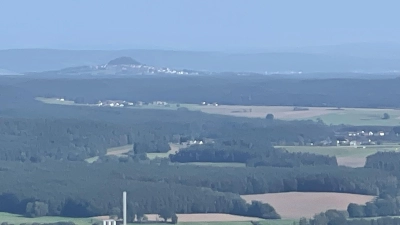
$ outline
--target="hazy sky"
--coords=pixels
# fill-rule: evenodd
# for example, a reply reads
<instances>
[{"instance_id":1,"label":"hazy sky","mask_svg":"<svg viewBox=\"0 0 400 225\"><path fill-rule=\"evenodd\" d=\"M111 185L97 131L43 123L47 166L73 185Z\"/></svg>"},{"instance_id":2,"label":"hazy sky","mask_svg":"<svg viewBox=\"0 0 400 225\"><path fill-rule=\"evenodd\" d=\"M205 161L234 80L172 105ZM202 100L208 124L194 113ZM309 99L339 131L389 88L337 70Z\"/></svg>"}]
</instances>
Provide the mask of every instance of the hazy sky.
<instances>
[{"instance_id":1,"label":"hazy sky","mask_svg":"<svg viewBox=\"0 0 400 225\"><path fill-rule=\"evenodd\" d=\"M139 48L157 48L203 50L249 49L282 46L307 46L361 42L400 42L400 12L400 0L278 0L273 1L267 0L106 0L5 0L0 2L0 49L17 48L61 48L84 49Z\"/></svg>"}]
</instances>

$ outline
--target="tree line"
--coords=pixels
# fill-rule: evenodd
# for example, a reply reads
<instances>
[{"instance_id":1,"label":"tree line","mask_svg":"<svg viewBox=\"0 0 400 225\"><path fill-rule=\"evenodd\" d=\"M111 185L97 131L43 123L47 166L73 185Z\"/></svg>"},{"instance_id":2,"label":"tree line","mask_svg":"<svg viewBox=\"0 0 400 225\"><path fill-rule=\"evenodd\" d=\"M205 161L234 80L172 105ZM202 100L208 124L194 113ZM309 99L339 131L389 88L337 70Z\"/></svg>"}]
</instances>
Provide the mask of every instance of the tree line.
<instances>
[{"instance_id":1,"label":"tree line","mask_svg":"<svg viewBox=\"0 0 400 225\"><path fill-rule=\"evenodd\" d=\"M187 148L182 149L178 152L169 156L171 162L178 162L182 163L191 162L229 162L246 163L246 165L255 167L262 166L289 167L310 166L324 165L337 166L337 162L335 157L305 153L290 153L283 149L277 149L270 145L258 145L258 143L248 142L241 140L240 141L234 140L224 141L210 144L198 145L193 145Z\"/></svg>"},{"instance_id":2,"label":"tree line","mask_svg":"<svg viewBox=\"0 0 400 225\"><path fill-rule=\"evenodd\" d=\"M396 152L392 151L394 152L378 152L372 155L368 156L365 165L366 168L371 168L383 170L389 172L394 175L398 177L400 177L400 153Z\"/></svg>"}]
</instances>

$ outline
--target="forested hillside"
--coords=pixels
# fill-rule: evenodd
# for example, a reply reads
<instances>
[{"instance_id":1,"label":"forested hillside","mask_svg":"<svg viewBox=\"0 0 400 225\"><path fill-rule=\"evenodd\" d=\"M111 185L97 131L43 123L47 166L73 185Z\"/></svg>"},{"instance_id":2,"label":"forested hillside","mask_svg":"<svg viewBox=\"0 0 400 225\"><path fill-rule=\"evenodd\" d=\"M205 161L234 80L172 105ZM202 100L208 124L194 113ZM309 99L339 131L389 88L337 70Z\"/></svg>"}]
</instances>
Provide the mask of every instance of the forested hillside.
<instances>
[{"instance_id":1,"label":"forested hillside","mask_svg":"<svg viewBox=\"0 0 400 225\"><path fill-rule=\"evenodd\" d=\"M46 204L48 211L45 215L56 215L82 217L110 214L113 208L120 206L122 191L127 190L130 204L138 205L145 213L155 213L167 208L177 213L186 213L221 212L242 215L249 215L267 218L277 218L276 214L271 208L267 214L255 215L247 210L252 207L246 205L237 195L228 193L245 194L291 191L329 191L368 194L375 194L376 190L390 187L397 188L397 179L379 170L324 167L317 167L297 169L273 168L220 168L189 166L150 165L126 163L99 163L89 164L82 162L63 162L48 161L40 164L9 162L3 162L0 169L0 177L2 181L0 185L0 211L25 214L26 206L28 202L40 202Z\"/></svg>"},{"instance_id":2,"label":"forested hillside","mask_svg":"<svg viewBox=\"0 0 400 225\"><path fill-rule=\"evenodd\" d=\"M39 161L48 158L63 160L81 161L89 157L105 155L106 148L131 144L136 145L136 153L167 152L169 149L168 142L180 142L175 137L184 137L189 140L197 138L211 138L217 140L228 140L241 141L256 147L245 150L250 153L254 151L267 151L274 144L283 142L289 145L302 142L320 141L333 136L333 131L331 127L310 121L296 121L292 122L278 121L267 121L260 119L235 118L212 115L198 112L158 110L130 110L106 108L76 107L40 104L27 109L13 109L21 115L9 115L0 118L0 139L2 144L0 148L0 160ZM40 114L39 110L47 110Z\"/></svg>"},{"instance_id":3,"label":"forested hillside","mask_svg":"<svg viewBox=\"0 0 400 225\"><path fill-rule=\"evenodd\" d=\"M347 107L363 107L367 108L382 107L398 108L400 104L397 100L400 96L400 90L396 87L400 86L400 79L308 79L304 80L296 79L273 78L266 76L204 76L182 77L177 76L165 77L150 77L116 78L112 79L106 78L95 79L91 78L74 79L70 78L48 79L31 77L27 76L19 79L1 78L0 83L28 91L35 97L63 97L69 99L79 98L90 103L95 103L99 100L111 99L120 99L130 101L143 101L147 102L162 101L185 103L217 102L221 104L248 105L312 106ZM386 91L378 91L384 87Z\"/></svg>"}]
</instances>

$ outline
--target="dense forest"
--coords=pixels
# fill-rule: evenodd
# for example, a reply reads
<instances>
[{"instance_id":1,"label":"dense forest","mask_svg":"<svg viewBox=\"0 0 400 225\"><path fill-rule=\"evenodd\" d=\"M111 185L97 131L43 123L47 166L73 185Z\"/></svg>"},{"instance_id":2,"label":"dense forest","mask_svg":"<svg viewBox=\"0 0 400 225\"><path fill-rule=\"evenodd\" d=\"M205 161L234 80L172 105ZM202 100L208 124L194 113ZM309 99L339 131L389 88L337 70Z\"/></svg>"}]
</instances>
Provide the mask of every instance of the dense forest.
<instances>
[{"instance_id":1,"label":"dense forest","mask_svg":"<svg viewBox=\"0 0 400 225\"><path fill-rule=\"evenodd\" d=\"M147 102L158 101L165 101L183 103L217 102L221 104L250 105L270 105L348 107L377 107L398 108L400 104L397 100L400 96L400 90L396 87L400 86L400 79L309 79L305 80L295 79L274 78L266 76L195 76L177 77L173 76L167 77L148 77L139 76L128 78L100 78L96 79L90 78L75 79L69 78L49 79L30 77L15 79L5 77L0 79L0 83L9 87L0 92L0 95L6 95L16 89L21 90L35 97L63 97L69 99L82 98L86 102L94 102L107 99L118 99L130 101L143 101ZM386 91L378 91L384 87ZM347 91L351 89L351 94Z\"/></svg>"},{"instance_id":2,"label":"dense forest","mask_svg":"<svg viewBox=\"0 0 400 225\"><path fill-rule=\"evenodd\" d=\"M21 115L9 115L0 117L0 160L39 161L49 158L63 160L81 161L89 157L105 155L107 148L125 145L133 143L135 153L166 152L170 149L168 142L180 143L183 139L187 140L209 138L217 140L232 140L246 143L250 146L257 146L257 148L242 149L252 154L256 151L266 151L271 148L272 144L284 143L288 145L308 143L314 141L320 141L333 136L333 128L322 124L310 121L295 121L291 122L279 121L267 121L260 119L252 119L218 116L199 112L158 110L132 110L105 108L77 107L42 104L43 114L34 114L35 107L25 111L21 109L16 110ZM233 147L225 150L232 151Z\"/></svg>"},{"instance_id":3,"label":"dense forest","mask_svg":"<svg viewBox=\"0 0 400 225\"><path fill-rule=\"evenodd\" d=\"M398 152L379 152L374 154L367 157L367 160L365 166L367 168L374 168L384 170L390 172L395 175L399 177L400 177L400 153Z\"/></svg>"},{"instance_id":4,"label":"dense forest","mask_svg":"<svg viewBox=\"0 0 400 225\"><path fill-rule=\"evenodd\" d=\"M376 194L376 190L382 190L386 188L397 188L397 178L379 170L330 167L301 167L296 169L264 167L252 168L220 168L183 165L169 165L121 163L106 162L90 164L82 162L66 162L48 161L44 163L3 162L0 169L1 189L0 202L0 211L22 214L26 214L27 204L31 202L45 205L48 210L45 215L54 215L84 217L97 215L110 214L112 209L120 206L120 195L125 189L129 196L129 203L136 204L146 213L153 213L168 208L177 213L193 213L216 212L258 216L249 211L250 206L245 203L237 194L255 194L273 192L298 191L328 191L367 194ZM269 212L265 218L277 218L276 213L268 206Z\"/></svg>"}]
</instances>

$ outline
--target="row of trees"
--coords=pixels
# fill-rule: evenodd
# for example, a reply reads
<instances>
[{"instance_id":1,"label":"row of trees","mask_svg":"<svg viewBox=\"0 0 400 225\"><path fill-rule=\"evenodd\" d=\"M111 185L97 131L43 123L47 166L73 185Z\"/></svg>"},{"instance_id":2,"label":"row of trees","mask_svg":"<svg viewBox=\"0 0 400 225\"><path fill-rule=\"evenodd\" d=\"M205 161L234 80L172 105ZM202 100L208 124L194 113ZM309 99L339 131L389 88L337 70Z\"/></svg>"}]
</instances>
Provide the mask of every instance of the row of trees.
<instances>
[{"instance_id":1,"label":"row of trees","mask_svg":"<svg viewBox=\"0 0 400 225\"><path fill-rule=\"evenodd\" d=\"M355 218L373 217L384 216L396 216L400 215L399 210L399 200L395 198L396 199L378 199L373 202L370 202L365 205L349 204L347 211L348 211L350 217Z\"/></svg>"},{"instance_id":2,"label":"row of trees","mask_svg":"<svg viewBox=\"0 0 400 225\"><path fill-rule=\"evenodd\" d=\"M368 155L365 166L367 168L372 168L384 170L392 173L396 175L400 175L400 153L396 152L378 152L374 154L369 156Z\"/></svg>"}]
</instances>

